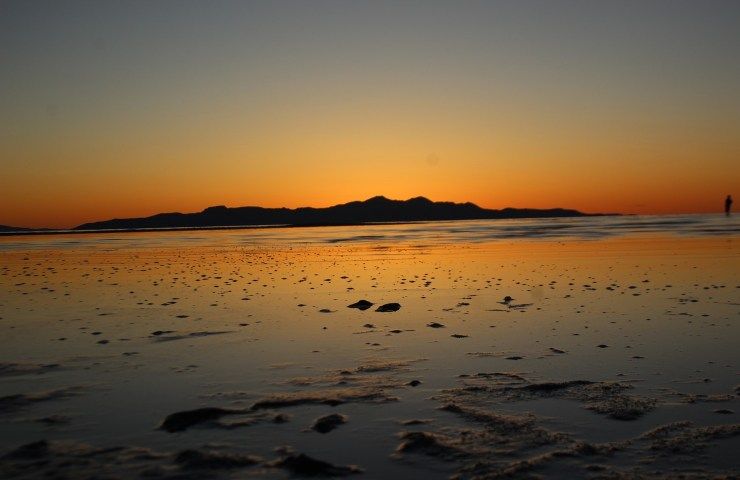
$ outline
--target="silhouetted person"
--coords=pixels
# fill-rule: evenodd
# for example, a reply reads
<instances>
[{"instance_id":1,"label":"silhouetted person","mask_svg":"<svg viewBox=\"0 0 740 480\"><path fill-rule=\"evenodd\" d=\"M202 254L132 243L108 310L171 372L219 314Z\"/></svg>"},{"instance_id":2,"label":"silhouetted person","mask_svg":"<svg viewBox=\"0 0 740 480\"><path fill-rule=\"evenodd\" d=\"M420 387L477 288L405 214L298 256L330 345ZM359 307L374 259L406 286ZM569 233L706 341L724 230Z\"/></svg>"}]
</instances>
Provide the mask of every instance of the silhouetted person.
<instances>
[{"instance_id":1,"label":"silhouetted person","mask_svg":"<svg viewBox=\"0 0 740 480\"><path fill-rule=\"evenodd\" d=\"M728 215L730 214L731 207L733 202L731 195L727 195L726 199L725 200L725 214Z\"/></svg>"}]
</instances>

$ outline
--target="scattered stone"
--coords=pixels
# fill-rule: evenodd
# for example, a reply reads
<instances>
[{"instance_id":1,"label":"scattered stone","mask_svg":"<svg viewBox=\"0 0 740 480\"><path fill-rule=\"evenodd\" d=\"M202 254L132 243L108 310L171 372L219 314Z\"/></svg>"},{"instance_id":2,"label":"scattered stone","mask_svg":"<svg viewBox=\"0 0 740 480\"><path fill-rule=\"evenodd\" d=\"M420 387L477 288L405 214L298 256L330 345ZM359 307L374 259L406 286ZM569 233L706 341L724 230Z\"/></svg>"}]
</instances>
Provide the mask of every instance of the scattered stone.
<instances>
[{"instance_id":1,"label":"scattered stone","mask_svg":"<svg viewBox=\"0 0 740 480\"><path fill-rule=\"evenodd\" d=\"M375 304L371 302L363 299L364 300L359 300L359 301L352 304L348 305L348 308L352 308L357 309L363 311L368 309L374 305Z\"/></svg>"},{"instance_id":2,"label":"scattered stone","mask_svg":"<svg viewBox=\"0 0 740 480\"><path fill-rule=\"evenodd\" d=\"M172 433L186 430L191 427L198 424L217 420L224 416L241 414L245 414L245 410L227 409L212 407L208 407L179 412L168 415L159 427L159 429Z\"/></svg>"},{"instance_id":3,"label":"scattered stone","mask_svg":"<svg viewBox=\"0 0 740 480\"><path fill-rule=\"evenodd\" d=\"M378 312L394 312L400 310L401 306L399 303L388 303L380 306L375 310Z\"/></svg>"},{"instance_id":4,"label":"scattered stone","mask_svg":"<svg viewBox=\"0 0 740 480\"><path fill-rule=\"evenodd\" d=\"M285 469L298 476L344 476L361 473L363 470L358 467L353 465L343 466L337 466L324 461L318 460L303 454L293 454L271 463L269 466Z\"/></svg>"},{"instance_id":5,"label":"scattered stone","mask_svg":"<svg viewBox=\"0 0 740 480\"><path fill-rule=\"evenodd\" d=\"M314 423L311 427L311 429L320 433L324 434L329 432L333 430L338 427L338 426L347 422L347 417L344 415L335 413L328 415L316 419Z\"/></svg>"}]
</instances>

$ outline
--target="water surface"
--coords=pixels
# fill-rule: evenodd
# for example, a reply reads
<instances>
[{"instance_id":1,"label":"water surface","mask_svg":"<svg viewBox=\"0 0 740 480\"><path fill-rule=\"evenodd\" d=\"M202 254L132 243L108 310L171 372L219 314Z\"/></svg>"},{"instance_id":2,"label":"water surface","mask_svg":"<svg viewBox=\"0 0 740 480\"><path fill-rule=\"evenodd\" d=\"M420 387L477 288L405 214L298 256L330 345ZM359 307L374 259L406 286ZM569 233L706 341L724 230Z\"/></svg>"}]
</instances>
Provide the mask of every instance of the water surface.
<instances>
[{"instance_id":1,"label":"water surface","mask_svg":"<svg viewBox=\"0 0 740 480\"><path fill-rule=\"evenodd\" d=\"M704 476L737 472L738 427L738 352L740 297L737 221L733 217L687 216L419 223L401 225L6 237L0 240L0 424L0 472L4 477L35 478L49 472L80 478L95 474L173 478L234 477L284 478L292 474L283 461L300 452L339 467L356 464L367 478L483 478L544 476L558 478L640 474L648 478L687 473ZM238 414L203 421L174 432L159 428L170 414L205 407L240 410ZM325 435L310 429L315 419L334 413L344 415L347 421ZM363 298L375 303L365 312L346 307ZM374 307L391 302L401 303L397 312L379 313ZM211 460L200 465L182 452L190 450ZM260 457L253 466L238 463L246 454Z\"/></svg>"}]
</instances>

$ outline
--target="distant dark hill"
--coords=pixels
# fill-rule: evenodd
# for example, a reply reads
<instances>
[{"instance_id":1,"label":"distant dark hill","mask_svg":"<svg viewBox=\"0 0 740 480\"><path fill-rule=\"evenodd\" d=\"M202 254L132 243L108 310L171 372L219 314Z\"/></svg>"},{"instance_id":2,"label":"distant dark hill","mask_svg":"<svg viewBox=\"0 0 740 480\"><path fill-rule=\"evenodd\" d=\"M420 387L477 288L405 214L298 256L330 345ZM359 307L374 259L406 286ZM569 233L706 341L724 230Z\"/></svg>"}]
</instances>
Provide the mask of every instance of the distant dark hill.
<instances>
[{"instance_id":1,"label":"distant dark hill","mask_svg":"<svg viewBox=\"0 0 740 480\"><path fill-rule=\"evenodd\" d=\"M433 202L423 197L418 197L407 200L391 200L381 196L377 196L364 201L356 201L324 208L303 207L294 209L280 208L244 207L228 208L224 206L209 207L198 213L164 213L142 218L118 219L88 223L75 227L75 230L89 230L173 228L186 228L273 225L308 226L353 225L376 222L398 222L421 221L555 217L575 217L588 215L575 210L557 208L553 209L521 209L507 208L500 210L483 209L472 203Z\"/></svg>"},{"instance_id":2,"label":"distant dark hill","mask_svg":"<svg viewBox=\"0 0 740 480\"><path fill-rule=\"evenodd\" d=\"M0 225L0 232L23 232L34 231L34 229L18 227L7 226L5 225Z\"/></svg>"}]
</instances>

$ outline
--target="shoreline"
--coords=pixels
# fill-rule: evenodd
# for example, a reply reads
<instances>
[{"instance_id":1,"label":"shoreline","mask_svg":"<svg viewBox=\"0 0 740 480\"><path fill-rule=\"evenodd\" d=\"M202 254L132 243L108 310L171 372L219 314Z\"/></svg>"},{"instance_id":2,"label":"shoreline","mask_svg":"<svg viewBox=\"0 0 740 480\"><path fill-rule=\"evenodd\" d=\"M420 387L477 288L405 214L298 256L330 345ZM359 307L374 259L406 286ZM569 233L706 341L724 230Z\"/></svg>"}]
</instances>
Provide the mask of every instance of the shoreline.
<instances>
[{"instance_id":1,"label":"shoreline","mask_svg":"<svg viewBox=\"0 0 740 480\"><path fill-rule=\"evenodd\" d=\"M379 225L401 225L452 222L510 220L530 220L539 219L543 220L584 218L595 217L610 217L635 216L631 214L618 214L586 214L579 216L527 217L478 218L474 219L467 218L457 219L419 220L376 222L323 223L309 224L277 224L255 225L223 225L201 226L165 227L154 227L119 229L100 229L96 230L76 229L48 229L8 231L0 231L0 236L49 235L78 234L123 233L161 232L182 231L244 230L282 228L306 228L372 226Z\"/></svg>"}]
</instances>

